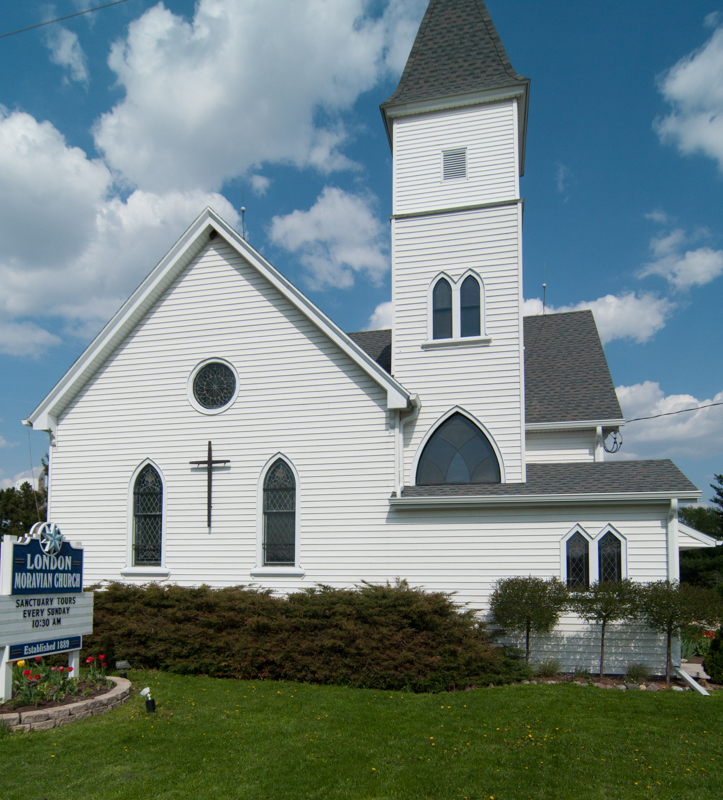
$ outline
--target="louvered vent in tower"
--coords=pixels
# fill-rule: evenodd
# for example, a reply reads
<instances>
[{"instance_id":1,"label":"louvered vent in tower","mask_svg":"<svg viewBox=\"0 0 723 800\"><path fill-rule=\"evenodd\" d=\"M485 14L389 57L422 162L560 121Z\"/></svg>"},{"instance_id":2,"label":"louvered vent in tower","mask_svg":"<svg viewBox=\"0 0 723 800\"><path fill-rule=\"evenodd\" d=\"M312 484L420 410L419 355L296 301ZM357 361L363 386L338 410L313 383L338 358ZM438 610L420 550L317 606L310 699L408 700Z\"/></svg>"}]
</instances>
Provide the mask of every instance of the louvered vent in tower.
<instances>
[{"instance_id":1,"label":"louvered vent in tower","mask_svg":"<svg viewBox=\"0 0 723 800\"><path fill-rule=\"evenodd\" d=\"M467 176L467 152L466 148L457 148L454 149L442 151L442 178L444 181L458 179L465 179Z\"/></svg>"}]
</instances>

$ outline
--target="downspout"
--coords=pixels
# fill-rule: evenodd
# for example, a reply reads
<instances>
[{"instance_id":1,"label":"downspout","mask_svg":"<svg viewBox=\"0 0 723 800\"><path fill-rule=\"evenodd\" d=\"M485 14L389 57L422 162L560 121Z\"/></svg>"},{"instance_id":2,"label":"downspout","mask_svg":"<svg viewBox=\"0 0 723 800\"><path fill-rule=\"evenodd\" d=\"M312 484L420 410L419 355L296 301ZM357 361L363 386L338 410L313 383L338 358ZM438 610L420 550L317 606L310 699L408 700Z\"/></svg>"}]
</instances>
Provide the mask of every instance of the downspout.
<instances>
[{"instance_id":1,"label":"downspout","mask_svg":"<svg viewBox=\"0 0 723 800\"><path fill-rule=\"evenodd\" d=\"M668 581L673 582L678 582L680 577L679 564L678 533L678 499L675 498L670 500L670 506L667 519L667 565ZM680 667L681 659L681 651L680 638L674 635L671 642L671 665L678 671Z\"/></svg>"},{"instance_id":2,"label":"downspout","mask_svg":"<svg viewBox=\"0 0 723 800\"><path fill-rule=\"evenodd\" d=\"M594 452L594 462L600 462L604 461L603 432L602 426L597 426L596 428Z\"/></svg>"},{"instance_id":3,"label":"downspout","mask_svg":"<svg viewBox=\"0 0 723 800\"><path fill-rule=\"evenodd\" d=\"M396 461L396 471L395 490L397 498L401 497L402 489L404 485L404 427L406 423L417 418L421 407L421 401L418 394L411 395L410 401L412 408L406 412L399 411L396 428L396 445L395 449Z\"/></svg>"}]
</instances>

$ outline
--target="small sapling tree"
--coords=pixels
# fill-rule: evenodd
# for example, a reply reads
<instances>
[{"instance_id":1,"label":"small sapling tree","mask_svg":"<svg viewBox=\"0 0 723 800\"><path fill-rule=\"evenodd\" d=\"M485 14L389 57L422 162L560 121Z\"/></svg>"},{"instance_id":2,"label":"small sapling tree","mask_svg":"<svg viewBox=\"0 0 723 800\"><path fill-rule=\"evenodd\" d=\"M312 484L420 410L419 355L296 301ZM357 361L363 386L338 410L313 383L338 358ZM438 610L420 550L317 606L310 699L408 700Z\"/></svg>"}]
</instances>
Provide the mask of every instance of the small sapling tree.
<instances>
[{"instance_id":1,"label":"small sapling tree","mask_svg":"<svg viewBox=\"0 0 723 800\"><path fill-rule=\"evenodd\" d=\"M666 684L670 684L671 650L672 637L684 626L696 625L709 627L718 623L723 619L723 609L719 595L714 591L698 586L665 580L649 583L641 587L640 594L639 617L648 627L657 632L665 634L667 638L666 661Z\"/></svg>"},{"instance_id":2,"label":"small sapling tree","mask_svg":"<svg viewBox=\"0 0 723 800\"><path fill-rule=\"evenodd\" d=\"M636 584L626 579L621 581L599 582L593 583L587 590L573 594L570 604L572 609L581 617L589 622L595 622L600 624L600 657L599 674L601 680L604 674L605 640L606 630L609 623L617 621L629 620L634 617L638 606L638 589Z\"/></svg>"},{"instance_id":3,"label":"small sapling tree","mask_svg":"<svg viewBox=\"0 0 723 800\"><path fill-rule=\"evenodd\" d=\"M554 628L569 598L567 587L555 577L548 580L531 576L497 580L489 605L493 622L505 628L525 633L525 642L526 662L529 663L531 632L546 633Z\"/></svg>"}]
</instances>

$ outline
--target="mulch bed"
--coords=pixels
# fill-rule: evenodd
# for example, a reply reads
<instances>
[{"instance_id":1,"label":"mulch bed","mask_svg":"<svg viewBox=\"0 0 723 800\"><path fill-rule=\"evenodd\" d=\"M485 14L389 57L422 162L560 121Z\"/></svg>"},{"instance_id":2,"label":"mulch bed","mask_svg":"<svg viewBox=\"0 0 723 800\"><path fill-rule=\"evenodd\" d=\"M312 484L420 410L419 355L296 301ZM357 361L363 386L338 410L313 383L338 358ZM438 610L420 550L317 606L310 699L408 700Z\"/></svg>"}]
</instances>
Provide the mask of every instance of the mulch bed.
<instances>
[{"instance_id":1,"label":"mulch bed","mask_svg":"<svg viewBox=\"0 0 723 800\"><path fill-rule=\"evenodd\" d=\"M100 696L106 694L113 686L108 687L105 683L99 684L85 680L81 680L78 684L79 688L78 694L68 695L61 701L46 700L34 705L16 706L12 700L6 702L0 706L0 713L15 713L49 709L69 705Z\"/></svg>"}]
</instances>

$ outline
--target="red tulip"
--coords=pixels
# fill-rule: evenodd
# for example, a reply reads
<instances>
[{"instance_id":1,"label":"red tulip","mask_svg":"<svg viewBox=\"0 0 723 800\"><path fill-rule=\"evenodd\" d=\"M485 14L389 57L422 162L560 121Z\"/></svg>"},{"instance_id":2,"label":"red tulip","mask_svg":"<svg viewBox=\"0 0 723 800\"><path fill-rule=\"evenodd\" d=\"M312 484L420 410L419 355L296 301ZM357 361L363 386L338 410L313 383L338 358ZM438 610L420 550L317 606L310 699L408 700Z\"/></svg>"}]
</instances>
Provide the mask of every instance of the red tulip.
<instances>
[{"instance_id":1,"label":"red tulip","mask_svg":"<svg viewBox=\"0 0 723 800\"><path fill-rule=\"evenodd\" d=\"M28 677L32 675L31 671L28 669L24 670L23 671L23 675L26 677Z\"/></svg>"},{"instance_id":2,"label":"red tulip","mask_svg":"<svg viewBox=\"0 0 723 800\"><path fill-rule=\"evenodd\" d=\"M99 658L102 662L104 660L104 656L105 655L101 654L100 653Z\"/></svg>"},{"instance_id":3,"label":"red tulip","mask_svg":"<svg viewBox=\"0 0 723 800\"><path fill-rule=\"evenodd\" d=\"M41 661L42 660L42 656L39 656L35 657L36 662L37 661Z\"/></svg>"},{"instance_id":4,"label":"red tulip","mask_svg":"<svg viewBox=\"0 0 723 800\"><path fill-rule=\"evenodd\" d=\"M90 664L91 663L94 661L94 657L93 656L89 656L86 660L85 664L86 663Z\"/></svg>"},{"instance_id":5,"label":"red tulip","mask_svg":"<svg viewBox=\"0 0 723 800\"><path fill-rule=\"evenodd\" d=\"M35 680L39 680L40 679L40 675L38 673L35 677Z\"/></svg>"},{"instance_id":6,"label":"red tulip","mask_svg":"<svg viewBox=\"0 0 723 800\"><path fill-rule=\"evenodd\" d=\"M70 666L68 668L67 666L67 671L70 672L74 669L72 668L74 667Z\"/></svg>"}]
</instances>

